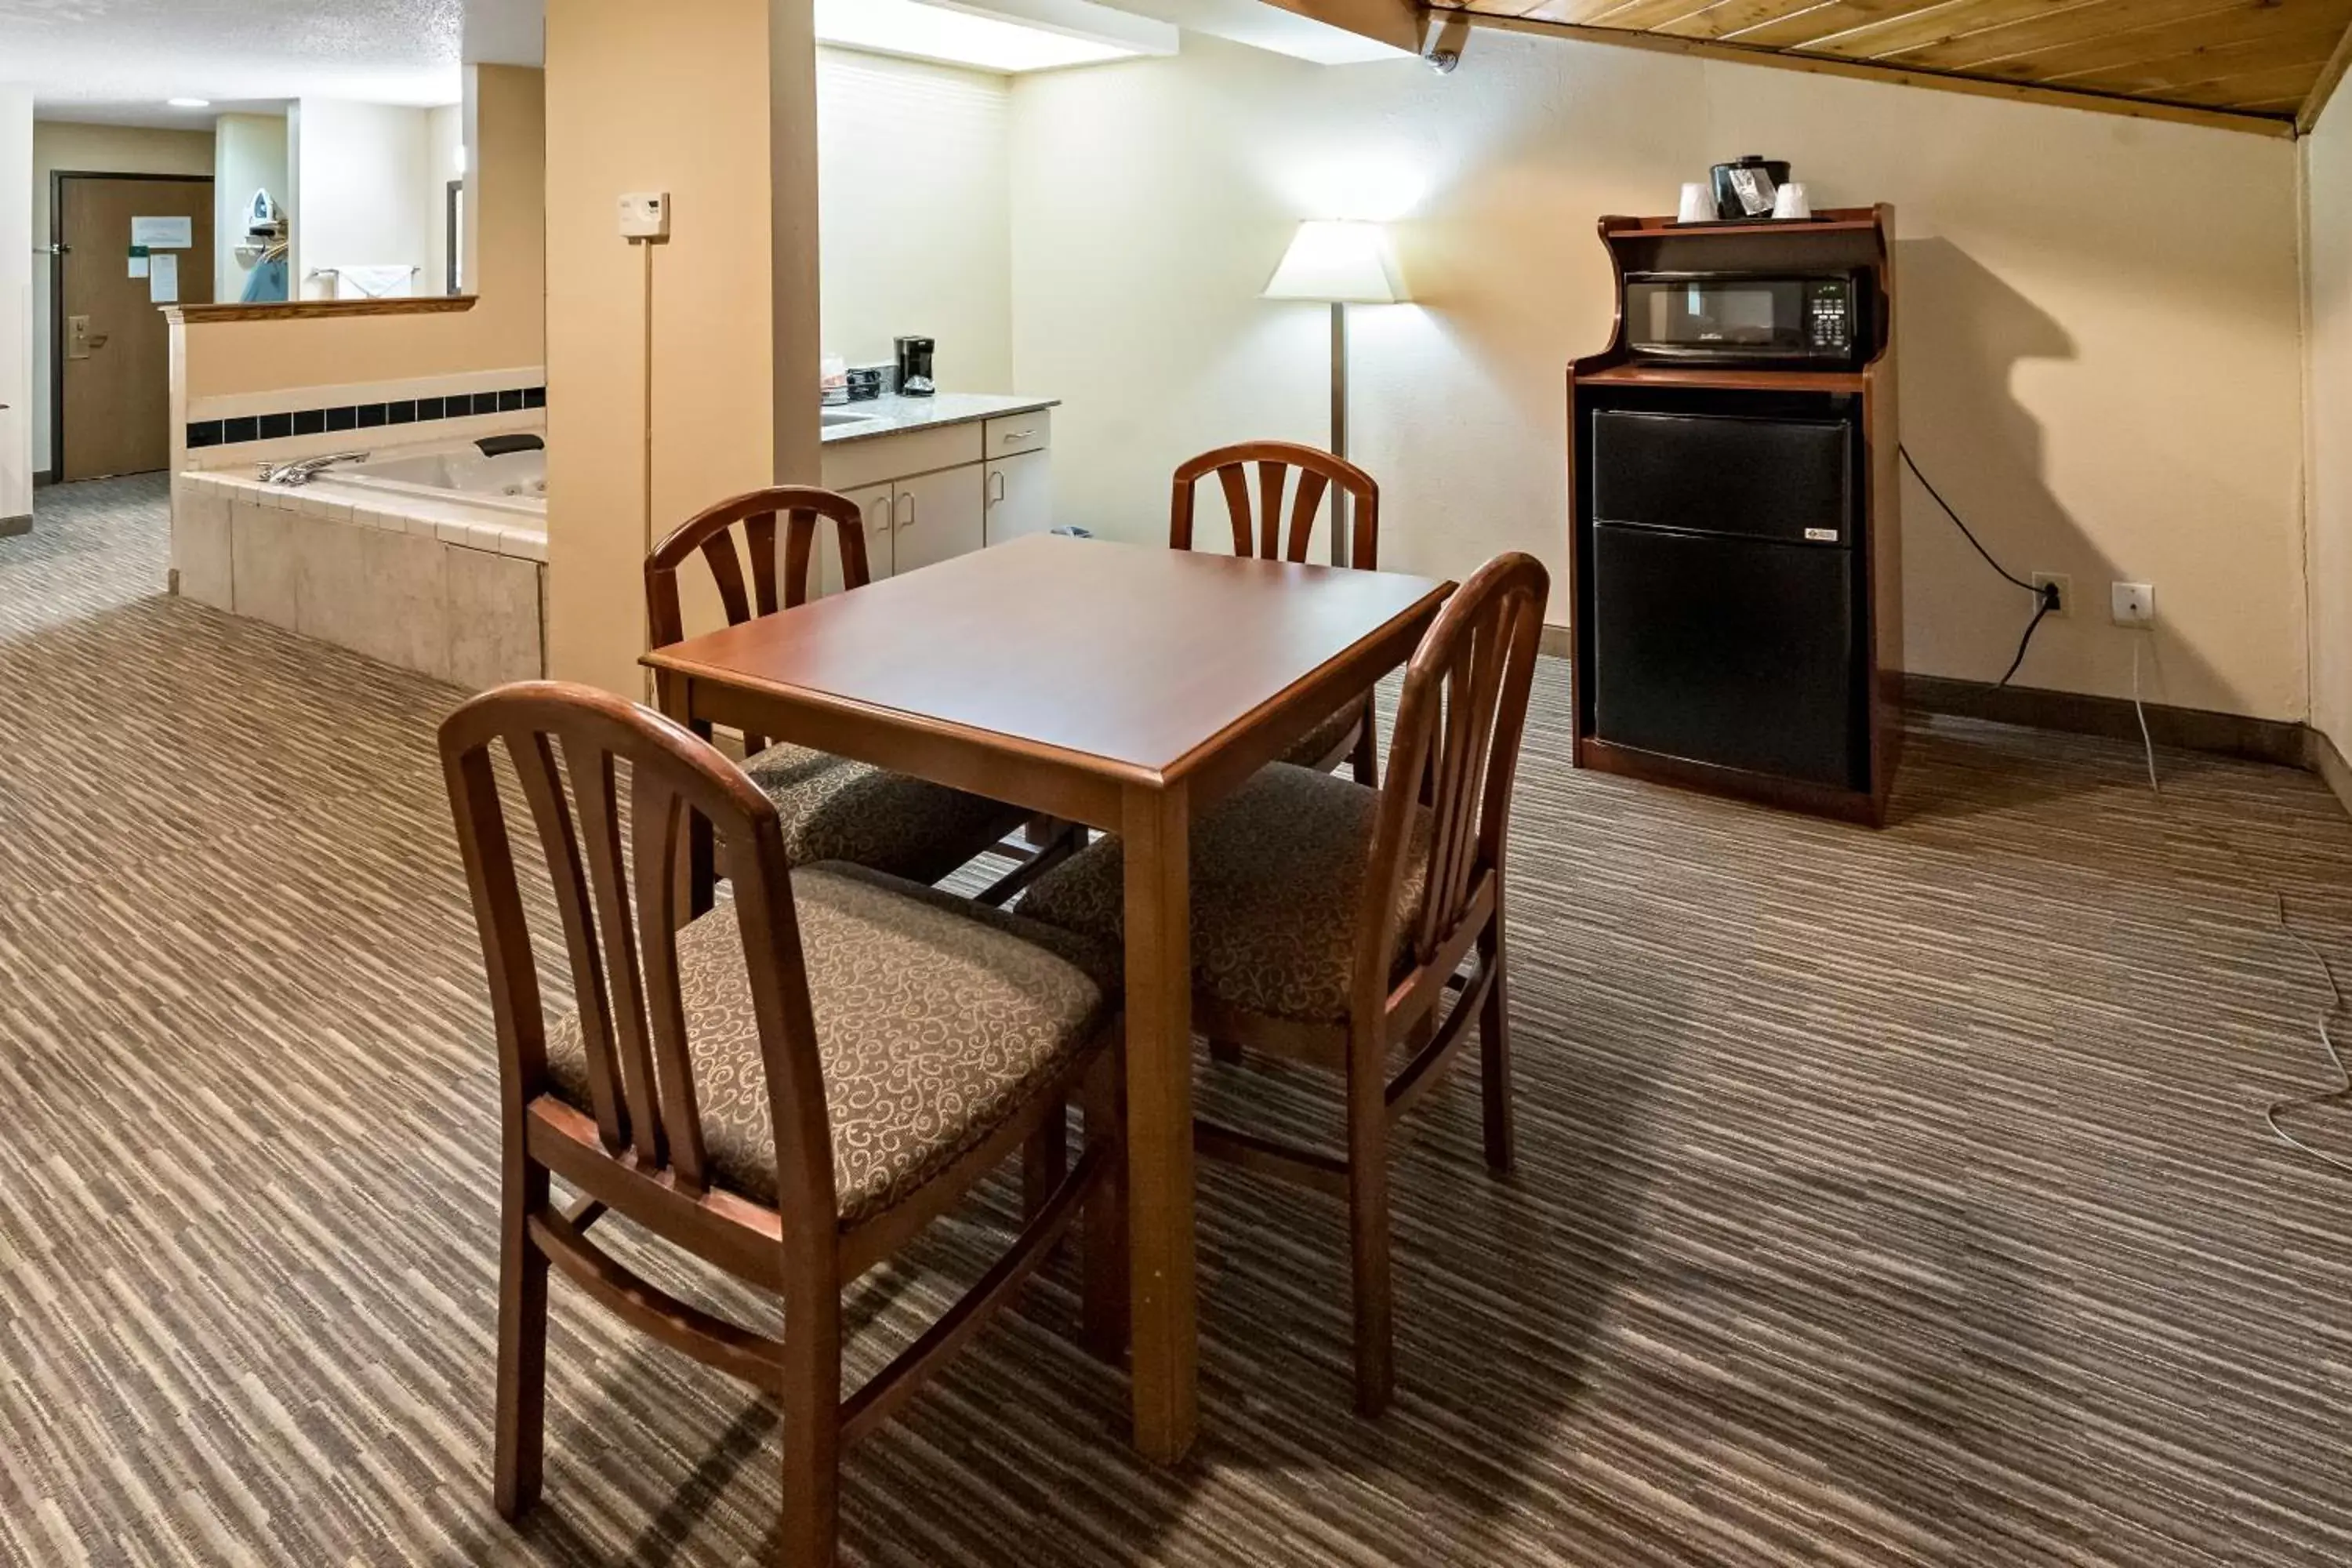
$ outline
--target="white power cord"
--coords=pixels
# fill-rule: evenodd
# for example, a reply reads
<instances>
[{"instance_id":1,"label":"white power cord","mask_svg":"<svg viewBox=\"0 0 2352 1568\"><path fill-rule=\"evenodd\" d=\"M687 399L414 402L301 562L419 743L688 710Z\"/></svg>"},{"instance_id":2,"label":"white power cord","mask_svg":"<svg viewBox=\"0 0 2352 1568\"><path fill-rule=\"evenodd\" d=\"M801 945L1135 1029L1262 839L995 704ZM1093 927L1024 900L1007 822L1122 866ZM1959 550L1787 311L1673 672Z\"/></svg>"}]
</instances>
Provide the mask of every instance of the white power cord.
<instances>
[{"instance_id":1,"label":"white power cord","mask_svg":"<svg viewBox=\"0 0 2352 1568\"><path fill-rule=\"evenodd\" d=\"M2352 1163L2311 1148L2284 1129L2279 1119L2283 1113L2325 1105L2352 1102L2352 1073L2331 1033L2331 1023L2345 1009L2345 994L2326 955L2301 933L2289 920L2284 894L2268 883L2235 845L2200 824L2173 813L2158 781L2154 750L2140 691L2141 640L2135 637L2132 679L2133 702L2143 741L2148 781L2153 795L2174 821L2182 822L2232 858L2253 885L2269 894L2277 928L2305 952L2316 965L2330 992L2330 1009L2317 1020L2316 1031L2324 1051L2343 1084L2339 1088L2315 1094L2273 1100L2263 1111L2265 1123L2279 1141L2307 1157L2351 1175Z\"/></svg>"}]
</instances>

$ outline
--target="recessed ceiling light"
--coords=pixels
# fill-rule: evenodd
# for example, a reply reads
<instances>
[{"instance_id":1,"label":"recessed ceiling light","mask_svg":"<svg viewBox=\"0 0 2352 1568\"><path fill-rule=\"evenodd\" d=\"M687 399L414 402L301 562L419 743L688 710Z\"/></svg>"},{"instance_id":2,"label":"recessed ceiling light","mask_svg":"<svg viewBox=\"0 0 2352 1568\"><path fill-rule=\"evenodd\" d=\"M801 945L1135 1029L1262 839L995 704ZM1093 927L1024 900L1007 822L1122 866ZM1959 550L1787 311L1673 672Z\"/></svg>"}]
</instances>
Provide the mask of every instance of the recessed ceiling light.
<instances>
[{"instance_id":1,"label":"recessed ceiling light","mask_svg":"<svg viewBox=\"0 0 2352 1568\"><path fill-rule=\"evenodd\" d=\"M917 0L815 0L815 37L820 43L920 58L1007 73L1094 63L1134 57L1142 49Z\"/></svg>"},{"instance_id":2,"label":"recessed ceiling light","mask_svg":"<svg viewBox=\"0 0 2352 1568\"><path fill-rule=\"evenodd\" d=\"M183 110L199 110L211 107L210 100L192 97L174 97L166 100L168 107Z\"/></svg>"}]
</instances>

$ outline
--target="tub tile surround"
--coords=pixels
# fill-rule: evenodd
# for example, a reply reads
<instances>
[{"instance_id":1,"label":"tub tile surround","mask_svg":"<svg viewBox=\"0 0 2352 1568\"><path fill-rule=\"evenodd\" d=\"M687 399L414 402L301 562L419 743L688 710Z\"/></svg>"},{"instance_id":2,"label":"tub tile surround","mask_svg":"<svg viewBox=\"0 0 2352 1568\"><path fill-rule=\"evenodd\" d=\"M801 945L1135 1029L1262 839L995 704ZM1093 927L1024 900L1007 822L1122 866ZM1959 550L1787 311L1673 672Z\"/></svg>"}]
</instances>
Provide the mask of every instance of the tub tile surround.
<instances>
[{"instance_id":1,"label":"tub tile surround","mask_svg":"<svg viewBox=\"0 0 2352 1568\"><path fill-rule=\"evenodd\" d=\"M301 488L277 487L228 472L184 473L174 485L173 559L182 595L471 689L543 675L545 532L468 512L462 504L402 498L398 510L386 510L382 494L340 489L325 479Z\"/></svg>"},{"instance_id":2,"label":"tub tile surround","mask_svg":"<svg viewBox=\"0 0 2352 1568\"><path fill-rule=\"evenodd\" d=\"M297 437L379 431L400 436L439 436L446 422L543 412L547 389L540 384L467 394L407 397L367 403L308 407L191 420L184 432L186 448L192 453L217 448L241 448L222 458L247 458L244 447Z\"/></svg>"},{"instance_id":3,"label":"tub tile surround","mask_svg":"<svg viewBox=\"0 0 2352 1568\"><path fill-rule=\"evenodd\" d=\"M545 367L530 365L404 380L291 387L252 393L173 399L173 468L175 474L206 469L255 473L258 466L341 451L483 438L494 435L545 430ZM362 410L381 411L381 421L362 426ZM437 404L442 413L438 420L422 420L422 412ZM395 424L394 410L407 409L408 420Z\"/></svg>"}]
</instances>

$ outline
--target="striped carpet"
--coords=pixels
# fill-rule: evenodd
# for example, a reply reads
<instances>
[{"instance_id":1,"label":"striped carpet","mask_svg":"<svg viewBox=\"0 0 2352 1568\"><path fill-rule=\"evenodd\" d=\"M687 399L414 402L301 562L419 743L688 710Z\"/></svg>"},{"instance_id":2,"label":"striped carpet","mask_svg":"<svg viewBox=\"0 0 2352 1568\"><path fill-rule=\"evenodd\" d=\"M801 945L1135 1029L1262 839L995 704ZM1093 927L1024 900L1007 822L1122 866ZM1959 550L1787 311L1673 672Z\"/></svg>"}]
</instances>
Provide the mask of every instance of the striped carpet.
<instances>
[{"instance_id":1,"label":"striped carpet","mask_svg":"<svg viewBox=\"0 0 2352 1568\"><path fill-rule=\"evenodd\" d=\"M2177 816L2152 803L2132 749L1948 721L1917 727L1893 828L1874 835L1570 772L1559 667L1546 667L1517 823L1516 992L1523 1170L1506 1184L1484 1175L1468 1081L1434 1095L1397 1167L1400 1400L1379 1424L1350 1416L1343 1226L1328 1203L1213 1170L1202 1177L1203 1442L1185 1468L1154 1470L1119 1443L1124 1383L1076 1349L1072 1279L1054 1276L845 1467L846 1561L891 1564L2340 1564L2352 1559L2352 1184L2270 1141L2259 1105L2326 1081L2308 1026L2322 991L2207 826L2285 889L2303 926L2352 973L2352 823L2303 774L2166 753ZM162 489L133 480L42 492L37 532L0 542L0 1563L28 1568L171 1563L727 1564L760 1561L777 1503L775 1414L732 1383L618 1330L557 1285L547 1504L518 1531L488 1506L495 1077L480 973L429 737L454 692L339 650L163 597ZM1002 1189L855 1294L856 1371L876 1366L985 1260L1008 1212ZM1252 1068L1211 1084L1281 1122L1328 1115L1330 1094L1307 1072ZM2352 1153L2352 1127L2313 1131Z\"/></svg>"}]
</instances>

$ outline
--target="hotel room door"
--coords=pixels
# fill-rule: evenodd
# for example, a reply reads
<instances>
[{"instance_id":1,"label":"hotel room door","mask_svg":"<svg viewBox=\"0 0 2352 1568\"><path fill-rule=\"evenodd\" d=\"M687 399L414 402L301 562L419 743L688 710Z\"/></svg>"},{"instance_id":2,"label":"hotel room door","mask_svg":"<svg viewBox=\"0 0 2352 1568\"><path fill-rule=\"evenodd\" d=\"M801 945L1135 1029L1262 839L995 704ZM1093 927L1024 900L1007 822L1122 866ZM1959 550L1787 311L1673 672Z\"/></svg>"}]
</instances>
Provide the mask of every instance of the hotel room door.
<instances>
[{"instance_id":1,"label":"hotel room door","mask_svg":"<svg viewBox=\"0 0 2352 1568\"><path fill-rule=\"evenodd\" d=\"M56 257L54 472L61 481L163 469L169 462L169 334L152 276L157 258L169 257L176 285L170 290L180 302L210 302L214 295L213 184L211 179L66 174L56 177L54 230L62 249ZM186 219L189 243L185 248L153 248L143 266L132 258L134 223L150 219Z\"/></svg>"}]
</instances>

